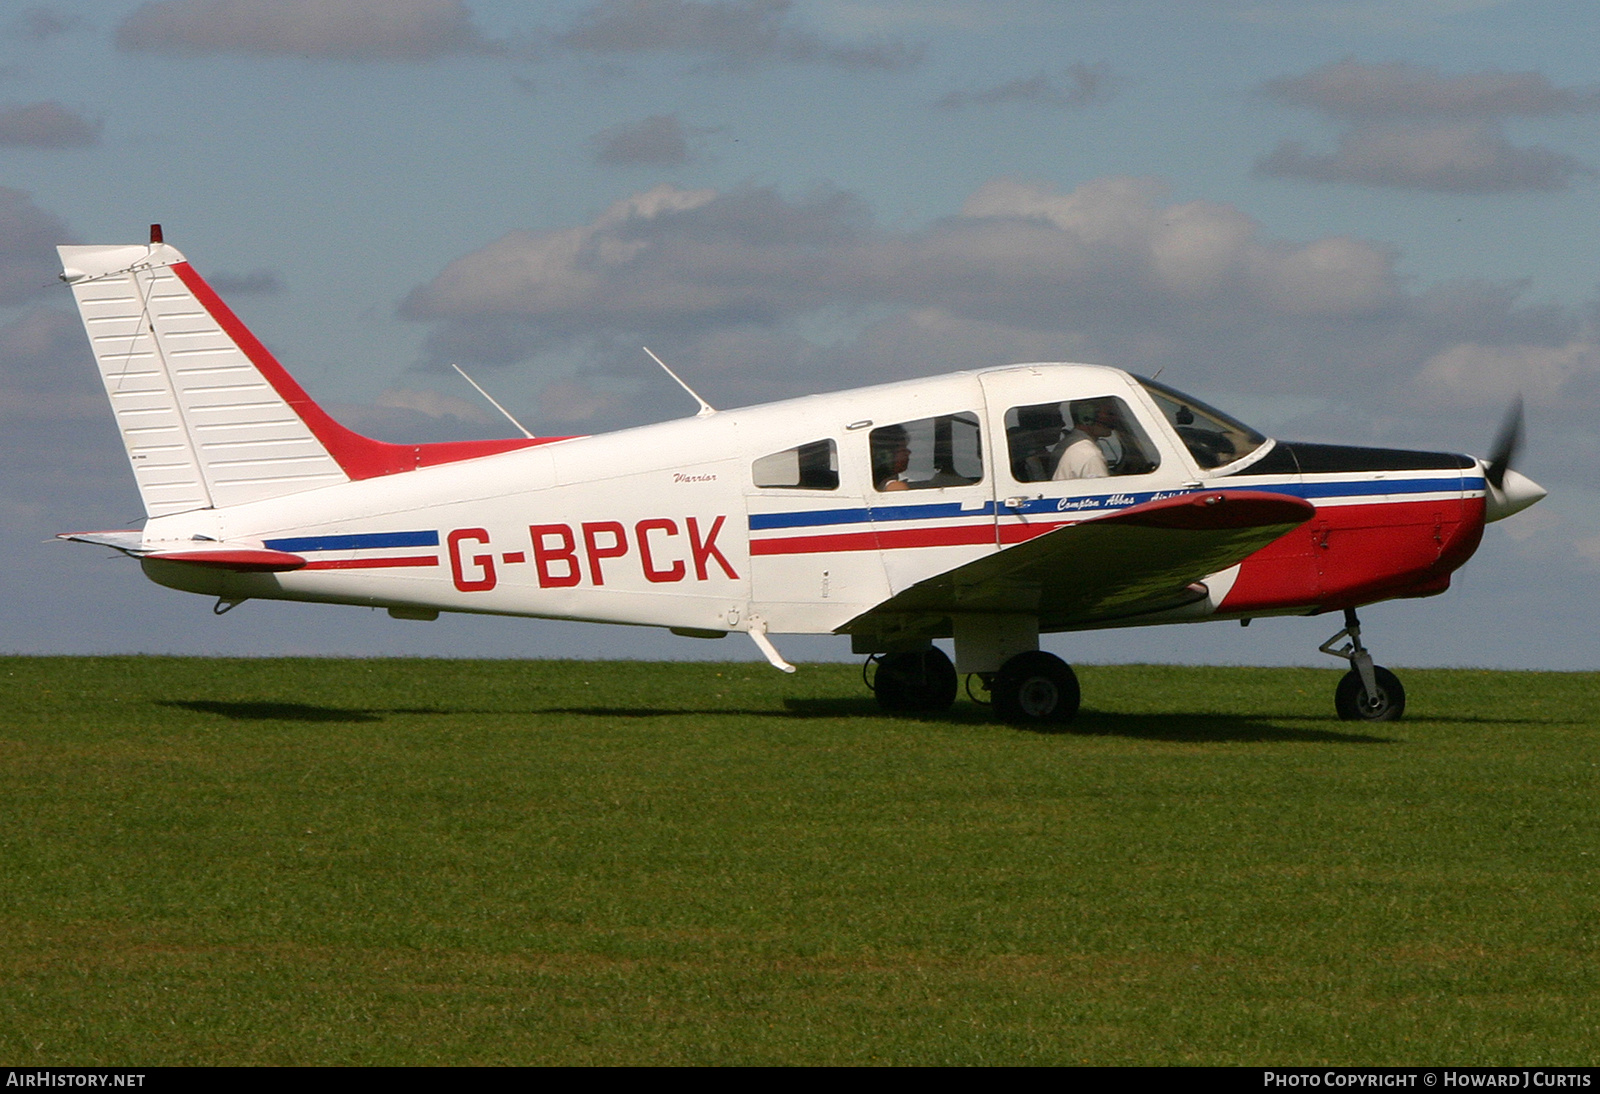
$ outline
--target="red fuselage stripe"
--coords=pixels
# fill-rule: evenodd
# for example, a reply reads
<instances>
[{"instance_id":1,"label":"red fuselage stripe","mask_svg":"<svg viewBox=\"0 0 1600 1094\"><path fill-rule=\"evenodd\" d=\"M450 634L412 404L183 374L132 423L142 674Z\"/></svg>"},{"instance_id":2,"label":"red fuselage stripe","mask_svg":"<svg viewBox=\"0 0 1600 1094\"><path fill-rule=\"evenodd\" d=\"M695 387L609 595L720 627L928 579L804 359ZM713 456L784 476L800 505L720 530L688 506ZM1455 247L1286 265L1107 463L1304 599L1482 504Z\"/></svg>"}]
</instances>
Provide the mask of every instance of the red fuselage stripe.
<instances>
[{"instance_id":1,"label":"red fuselage stripe","mask_svg":"<svg viewBox=\"0 0 1600 1094\"><path fill-rule=\"evenodd\" d=\"M309 570L408 567L431 567L440 565L438 556L398 556L399 557L364 558L337 560L321 560L309 562L304 568Z\"/></svg>"},{"instance_id":2,"label":"red fuselage stripe","mask_svg":"<svg viewBox=\"0 0 1600 1094\"><path fill-rule=\"evenodd\" d=\"M763 556L995 543L997 533L1000 544L1006 546L1024 542L1080 521L1021 520L1003 517L997 527L992 520L975 520L967 525L930 528L835 533L820 535L751 539L751 555ZM1437 512L1450 513L1453 521L1463 499L1452 498L1435 501L1406 501L1319 506L1306 526L1326 524L1333 528L1365 527L1430 523Z\"/></svg>"},{"instance_id":3,"label":"red fuselage stripe","mask_svg":"<svg viewBox=\"0 0 1600 1094\"><path fill-rule=\"evenodd\" d=\"M979 524L916 529L904 529L752 540L750 545L751 555L772 555L818 553L834 551L855 551L957 545L983 544L992 545L995 541L995 530L992 520Z\"/></svg>"}]
</instances>

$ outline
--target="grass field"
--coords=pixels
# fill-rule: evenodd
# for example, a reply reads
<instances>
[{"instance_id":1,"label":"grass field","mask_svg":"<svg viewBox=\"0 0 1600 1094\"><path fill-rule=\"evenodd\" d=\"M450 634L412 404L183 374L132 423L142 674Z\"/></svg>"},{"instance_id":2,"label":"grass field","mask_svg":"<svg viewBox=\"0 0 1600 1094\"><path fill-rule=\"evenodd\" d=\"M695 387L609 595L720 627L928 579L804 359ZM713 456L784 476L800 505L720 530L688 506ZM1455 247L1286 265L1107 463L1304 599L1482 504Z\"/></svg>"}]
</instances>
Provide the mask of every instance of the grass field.
<instances>
[{"instance_id":1,"label":"grass field","mask_svg":"<svg viewBox=\"0 0 1600 1094\"><path fill-rule=\"evenodd\" d=\"M1330 709L1334 670L1083 667L1085 711L1071 733L1044 735L990 724L971 703L941 720L879 718L852 665L807 665L793 678L759 665L514 662L0 658L0 1064L248 1063L804 1063L1593 1064L1600 1055L1600 675L1409 670L1407 721L1373 726L1339 723Z\"/></svg>"}]
</instances>

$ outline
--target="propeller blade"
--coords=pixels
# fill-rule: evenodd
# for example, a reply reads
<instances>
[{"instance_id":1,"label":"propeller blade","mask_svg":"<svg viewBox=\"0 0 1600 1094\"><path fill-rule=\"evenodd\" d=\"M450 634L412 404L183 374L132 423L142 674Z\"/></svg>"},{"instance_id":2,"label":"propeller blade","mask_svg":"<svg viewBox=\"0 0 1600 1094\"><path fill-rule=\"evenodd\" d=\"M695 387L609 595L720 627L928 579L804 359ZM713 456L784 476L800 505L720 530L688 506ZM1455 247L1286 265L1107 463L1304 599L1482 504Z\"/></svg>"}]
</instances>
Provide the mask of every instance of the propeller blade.
<instances>
[{"instance_id":1,"label":"propeller blade","mask_svg":"<svg viewBox=\"0 0 1600 1094\"><path fill-rule=\"evenodd\" d=\"M1506 473L1521 448L1523 437L1523 402L1520 394L1515 400L1504 419L1494 443L1488 465L1485 470L1485 478L1498 490L1503 490Z\"/></svg>"}]
</instances>

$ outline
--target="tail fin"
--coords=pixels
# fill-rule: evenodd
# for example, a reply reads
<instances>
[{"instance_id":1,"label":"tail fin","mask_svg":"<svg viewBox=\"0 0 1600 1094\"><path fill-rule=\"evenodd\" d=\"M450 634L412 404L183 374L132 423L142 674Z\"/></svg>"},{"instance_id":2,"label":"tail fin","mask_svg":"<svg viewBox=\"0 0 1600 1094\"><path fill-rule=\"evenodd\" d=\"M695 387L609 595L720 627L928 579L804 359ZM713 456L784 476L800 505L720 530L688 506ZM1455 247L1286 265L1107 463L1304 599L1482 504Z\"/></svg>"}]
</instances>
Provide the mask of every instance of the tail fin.
<instances>
[{"instance_id":1,"label":"tail fin","mask_svg":"<svg viewBox=\"0 0 1600 1094\"><path fill-rule=\"evenodd\" d=\"M174 248L164 244L155 228L149 246L59 246L64 280L71 285L149 516L234 505L508 450L556 438L481 441L399 446L371 440L342 427L317 406Z\"/></svg>"}]
</instances>

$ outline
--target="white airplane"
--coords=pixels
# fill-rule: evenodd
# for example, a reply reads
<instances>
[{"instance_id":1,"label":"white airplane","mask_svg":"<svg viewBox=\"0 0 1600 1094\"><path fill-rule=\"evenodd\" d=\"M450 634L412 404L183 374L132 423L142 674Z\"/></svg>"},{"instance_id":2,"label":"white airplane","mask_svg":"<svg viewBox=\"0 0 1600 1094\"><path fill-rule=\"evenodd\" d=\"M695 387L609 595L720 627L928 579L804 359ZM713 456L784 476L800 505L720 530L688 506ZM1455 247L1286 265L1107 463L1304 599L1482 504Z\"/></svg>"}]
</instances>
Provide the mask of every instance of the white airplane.
<instances>
[{"instance_id":1,"label":"white airplane","mask_svg":"<svg viewBox=\"0 0 1600 1094\"><path fill-rule=\"evenodd\" d=\"M1018 724L1065 722L1078 710L1079 685L1068 664L1038 648L1042 632L1343 611L1345 626L1320 649L1351 663L1335 694L1336 711L1347 720L1393 720L1404 710L1404 688L1363 646L1355 608L1378 600L1439 594L1478 545L1484 525L1532 505L1546 492L1509 466L1521 436L1518 407L1490 457L1278 442L1176 390L1116 369L1072 364L1017 364L717 412L601 435L394 446L352 433L318 407L153 225L149 245L59 247L149 517L142 529L63 534L137 557L146 576L162 585L215 598L219 614L253 597L382 607L399 619L432 619L445 610L651 626L702 639L746 632L774 666L791 672L769 634L847 634L875 668L871 686L884 710L934 712L953 704L959 674L974 674L1000 717ZM953 638L955 662L932 643Z\"/></svg>"}]
</instances>

